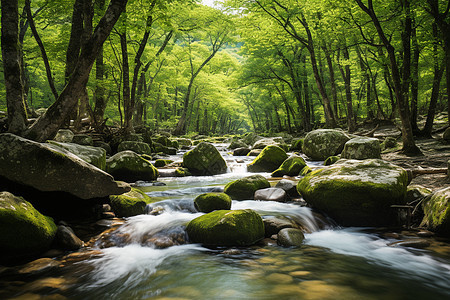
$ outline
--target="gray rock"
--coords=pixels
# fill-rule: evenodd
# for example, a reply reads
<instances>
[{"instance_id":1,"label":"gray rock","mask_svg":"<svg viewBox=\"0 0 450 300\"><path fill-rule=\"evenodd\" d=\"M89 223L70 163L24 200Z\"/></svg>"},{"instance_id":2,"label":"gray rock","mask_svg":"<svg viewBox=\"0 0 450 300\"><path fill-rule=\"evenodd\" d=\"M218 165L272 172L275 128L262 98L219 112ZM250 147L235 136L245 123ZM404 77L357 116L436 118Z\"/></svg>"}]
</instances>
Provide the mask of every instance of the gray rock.
<instances>
[{"instance_id":1,"label":"gray rock","mask_svg":"<svg viewBox=\"0 0 450 300\"><path fill-rule=\"evenodd\" d=\"M379 140L375 138L361 137L351 139L345 143L344 148L341 155L341 158L352 159L358 159L360 160L381 158L381 148Z\"/></svg>"},{"instance_id":2,"label":"gray rock","mask_svg":"<svg viewBox=\"0 0 450 300\"><path fill-rule=\"evenodd\" d=\"M55 141L59 142L68 143L72 142L74 135L74 134L71 130L67 129L59 129L54 139Z\"/></svg>"},{"instance_id":3,"label":"gray rock","mask_svg":"<svg viewBox=\"0 0 450 300\"><path fill-rule=\"evenodd\" d=\"M244 143L244 142L240 140L235 140L237 141L232 141L229 147L229 149L233 149L231 150L238 148L246 148L247 146L248 145Z\"/></svg>"},{"instance_id":4,"label":"gray rock","mask_svg":"<svg viewBox=\"0 0 450 300\"><path fill-rule=\"evenodd\" d=\"M258 156L262 151L262 149L253 149L246 155L249 156L255 157Z\"/></svg>"},{"instance_id":5,"label":"gray rock","mask_svg":"<svg viewBox=\"0 0 450 300\"><path fill-rule=\"evenodd\" d=\"M84 134L78 134L73 136L72 142L77 144L89 146L93 146L93 140L91 136Z\"/></svg>"},{"instance_id":6,"label":"gray rock","mask_svg":"<svg viewBox=\"0 0 450 300\"><path fill-rule=\"evenodd\" d=\"M84 243L78 238L70 227L62 225L59 225L56 234L54 242L59 248L66 250L76 250L82 247L83 247Z\"/></svg>"},{"instance_id":7,"label":"gray rock","mask_svg":"<svg viewBox=\"0 0 450 300\"><path fill-rule=\"evenodd\" d=\"M309 132L305 138L302 147L303 153L309 157L314 160L324 160L330 156L338 155L342 150L345 143L351 138L341 130L329 129L319 129Z\"/></svg>"},{"instance_id":8,"label":"gray rock","mask_svg":"<svg viewBox=\"0 0 450 300\"><path fill-rule=\"evenodd\" d=\"M73 143L65 143L53 141L48 141L48 143L55 146L60 149L64 149L74 154L85 161L97 167L102 170L105 170L106 164L106 151L102 148L95 147L91 146L86 146Z\"/></svg>"},{"instance_id":9,"label":"gray rock","mask_svg":"<svg viewBox=\"0 0 450 300\"><path fill-rule=\"evenodd\" d=\"M280 230L277 236L277 243L282 246L287 247L297 247L301 246L304 239L304 237L303 233L300 229L290 228L285 228Z\"/></svg>"},{"instance_id":10,"label":"gray rock","mask_svg":"<svg viewBox=\"0 0 450 300\"><path fill-rule=\"evenodd\" d=\"M280 188L284 190L288 195L292 197L299 196L298 191L297 193L296 185L297 183L291 180L285 179L281 179L275 186L275 188Z\"/></svg>"},{"instance_id":11,"label":"gray rock","mask_svg":"<svg viewBox=\"0 0 450 300\"><path fill-rule=\"evenodd\" d=\"M252 148L253 149L264 149L266 146L273 145L279 146L283 141L283 139L281 138L267 138L256 141L253 145Z\"/></svg>"},{"instance_id":12,"label":"gray rock","mask_svg":"<svg viewBox=\"0 0 450 300\"><path fill-rule=\"evenodd\" d=\"M64 149L56 149L49 144L45 143L39 143L29 140L8 133L6 134L0 134L0 175L12 181L29 186L41 191L60 191L69 193L83 199L87 199L108 196L114 194L120 194L129 191L130 187L121 183L116 182L112 176L86 162L75 155Z\"/></svg>"},{"instance_id":13,"label":"gray rock","mask_svg":"<svg viewBox=\"0 0 450 300\"><path fill-rule=\"evenodd\" d=\"M241 147L243 148L238 148L234 149L233 154L233 156L246 156L251 150L248 148Z\"/></svg>"},{"instance_id":14,"label":"gray rock","mask_svg":"<svg viewBox=\"0 0 450 300\"><path fill-rule=\"evenodd\" d=\"M225 161L218 151L213 145L208 143L203 142L197 145L193 150L189 151L183 155L183 167L188 168L190 172L194 175L213 175L225 173L227 170L227 165Z\"/></svg>"},{"instance_id":15,"label":"gray rock","mask_svg":"<svg viewBox=\"0 0 450 300\"><path fill-rule=\"evenodd\" d=\"M265 229L265 237L270 237L273 235L278 234L278 233L281 229L288 228L295 228L299 227L291 220L283 217L270 217L262 219L264 223Z\"/></svg>"},{"instance_id":16,"label":"gray rock","mask_svg":"<svg viewBox=\"0 0 450 300\"><path fill-rule=\"evenodd\" d=\"M118 148L118 152L126 151L129 150L139 154L145 154L150 155L152 151L151 150L150 146L146 143L137 141L124 141L119 144Z\"/></svg>"},{"instance_id":17,"label":"gray rock","mask_svg":"<svg viewBox=\"0 0 450 300\"><path fill-rule=\"evenodd\" d=\"M254 199L256 200L271 201L282 202L286 202L287 195L285 191L283 189L279 188L264 188L266 189L262 189L255 191Z\"/></svg>"}]
</instances>

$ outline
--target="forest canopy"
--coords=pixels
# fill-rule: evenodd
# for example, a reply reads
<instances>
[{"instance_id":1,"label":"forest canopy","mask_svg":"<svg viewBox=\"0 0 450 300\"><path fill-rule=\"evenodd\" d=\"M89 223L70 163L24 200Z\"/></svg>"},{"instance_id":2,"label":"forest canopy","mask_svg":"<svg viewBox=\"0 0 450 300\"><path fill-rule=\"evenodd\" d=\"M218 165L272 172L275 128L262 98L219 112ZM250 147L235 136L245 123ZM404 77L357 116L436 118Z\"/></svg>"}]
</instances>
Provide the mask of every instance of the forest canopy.
<instances>
[{"instance_id":1,"label":"forest canopy","mask_svg":"<svg viewBox=\"0 0 450 300\"><path fill-rule=\"evenodd\" d=\"M2 62L4 66L0 75L0 111L4 112L3 129L22 134L36 140L44 140L55 134L57 129L69 126L79 130L87 124L99 132L112 125L128 133L145 126L151 130L169 130L175 135L243 133L248 131L301 133L320 127L340 127L352 132L363 122L394 122L401 127L404 151L415 153L414 136L431 136L435 116L439 113L448 114L450 83L450 3L444 0L276 0L234 0L216 1L216 5L208 6L199 1L119 0L2 0Z\"/></svg>"}]
</instances>

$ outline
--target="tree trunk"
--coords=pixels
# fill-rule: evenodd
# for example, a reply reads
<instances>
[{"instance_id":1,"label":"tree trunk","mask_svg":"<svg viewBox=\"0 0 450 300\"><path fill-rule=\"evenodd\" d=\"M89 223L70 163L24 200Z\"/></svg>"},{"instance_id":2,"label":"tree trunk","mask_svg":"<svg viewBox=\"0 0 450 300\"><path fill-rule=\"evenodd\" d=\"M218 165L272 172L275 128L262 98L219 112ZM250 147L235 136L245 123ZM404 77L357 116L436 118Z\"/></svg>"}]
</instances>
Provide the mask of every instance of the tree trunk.
<instances>
[{"instance_id":1,"label":"tree trunk","mask_svg":"<svg viewBox=\"0 0 450 300\"><path fill-rule=\"evenodd\" d=\"M333 104L335 117L337 119L339 119L338 103L337 90L335 77L334 68L330 51L327 47L326 44L323 48L325 55L330 75L331 91L332 96L333 100Z\"/></svg>"},{"instance_id":2,"label":"tree trunk","mask_svg":"<svg viewBox=\"0 0 450 300\"><path fill-rule=\"evenodd\" d=\"M123 80L122 93L124 112L124 126L123 128L126 135L134 131L132 121L133 113L133 109L131 101L130 90L129 67L127 40L127 22L125 17L122 25L122 29L120 33L120 40L122 56L122 76ZM125 15L126 17L126 11L124 11Z\"/></svg>"},{"instance_id":3,"label":"tree trunk","mask_svg":"<svg viewBox=\"0 0 450 300\"><path fill-rule=\"evenodd\" d=\"M100 126L102 125L107 104L104 85L105 68L104 59L103 55L104 51L103 47L101 47L96 59L96 74L95 97L94 118L94 122L97 130L100 131L102 130ZM105 0L96 1L97 6L97 10L103 11L105 3Z\"/></svg>"},{"instance_id":4,"label":"tree trunk","mask_svg":"<svg viewBox=\"0 0 450 300\"><path fill-rule=\"evenodd\" d=\"M26 129L27 115L24 99L24 95L21 76L19 37L18 27L19 25L18 0L1 0L1 43L3 63L5 87L6 93L6 100L8 116L8 131L16 134L20 134Z\"/></svg>"},{"instance_id":5,"label":"tree trunk","mask_svg":"<svg viewBox=\"0 0 450 300\"><path fill-rule=\"evenodd\" d=\"M349 133L356 131L356 125L354 116L352 99L351 82L351 72L350 67L348 63L346 63L344 69L340 63L338 63L339 68L344 81L346 98L347 116L347 124ZM349 54L348 50L347 45L344 45L343 49L342 49L344 58L347 62L349 59Z\"/></svg>"},{"instance_id":6,"label":"tree trunk","mask_svg":"<svg viewBox=\"0 0 450 300\"><path fill-rule=\"evenodd\" d=\"M125 8L128 0L111 0L110 4L101 20L100 20L93 33L83 47L75 68L67 84L55 103L49 107L45 114L40 117L25 133L26 137L38 141L43 141L53 138L57 131L74 108L79 98L85 89L89 76L91 70L97 56L104 42L109 35L114 25Z\"/></svg>"},{"instance_id":7,"label":"tree trunk","mask_svg":"<svg viewBox=\"0 0 450 300\"><path fill-rule=\"evenodd\" d=\"M411 33L412 51L413 53L411 63L411 105L410 103L411 109L411 126L414 134L418 134L419 130L417 122L418 114L418 97L419 65L419 47L417 39L415 19L413 17L412 22L412 29Z\"/></svg>"}]
</instances>

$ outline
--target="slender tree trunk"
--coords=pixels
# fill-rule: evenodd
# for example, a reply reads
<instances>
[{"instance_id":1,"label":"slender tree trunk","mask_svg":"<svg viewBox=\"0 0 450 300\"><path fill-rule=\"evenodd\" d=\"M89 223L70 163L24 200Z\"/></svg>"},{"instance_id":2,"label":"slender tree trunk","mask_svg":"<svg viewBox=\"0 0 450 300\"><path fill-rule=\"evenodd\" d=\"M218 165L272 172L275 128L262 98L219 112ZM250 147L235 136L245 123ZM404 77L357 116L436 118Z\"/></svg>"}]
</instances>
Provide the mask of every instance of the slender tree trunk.
<instances>
[{"instance_id":1,"label":"slender tree trunk","mask_svg":"<svg viewBox=\"0 0 450 300\"><path fill-rule=\"evenodd\" d=\"M27 117L21 75L19 36L19 25L18 0L1 0L2 9L1 10L1 42L4 76L6 95L6 100L8 116L8 131L16 134L20 134L26 129Z\"/></svg>"},{"instance_id":2,"label":"slender tree trunk","mask_svg":"<svg viewBox=\"0 0 450 300\"><path fill-rule=\"evenodd\" d=\"M354 114L353 109L351 85L351 72L350 67L348 63L346 63L344 69L340 63L338 65L342 76L344 81L346 98L347 116L347 124L349 132L353 132L356 130L356 126ZM349 54L348 49L346 45L342 48L344 58L347 62L349 59Z\"/></svg>"},{"instance_id":3,"label":"slender tree trunk","mask_svg":"<svg viewBox=\"0 0 450 300\"><path fill-rule=\"evenodd\" d=\"M133 108L131 103L130 88L130 81L129 77L130 73L129 70L128 47L127 30L126 11L123 12L125 13L124 17L122 29L120 33L120 39L122 58L122 69L123 71L122 76L123 80L122 93L124 112L124 130L125 134L128 134L134 132L132 121L133 113Z\"/></svg>"},{"instance_id":4,"label":"slender tree trunk","mask_svg":"<svg viewBox=\"0 0 450 300\"><path fill-rule=\"evenodd\" d=\"M104 52L103 46L102 46L96 59L96 75L95 96L94 119L94 123L98 131L102 130L101 126L103 122L105 112L107 103L106 98L104 84L105 69L104 58L103 54ZM98 11L103 11L105 4L105 0L97 0L96 3Z\"/></svg>"},{"instance_id":5,"label":"slender tree trunk","mask_svg":"<svg viewBox=\"0 0 450 300\"><path fill-rule=\"evenodd\" d=\"M419 130L417 122L418 114L418 91L419 85L418 87L419 75L419 47L417 37L415 19L413 17L412 22L412 28L411 35L412 51L413 53L411 63L411 105L410 103L411 109L411 126L414 134L418 134Z\"/></svg>"},{"instance_id":6,"label":"slender tree trunk","mask_svg":"<svg viewBox=\"0 0 450 300\"><path fill-rule=\"evenodd\" d=\"M86 86L90 72L97 56L104 42L110 33L117 20L127 4L127 0L111 0L110 4L104 15L99 22L95 30L83 47L75 68L67 84L55 103L27 130L26 135L29 138L38 141L43 141L53 138L57 131L74 108L79 98L82 94Z\"/></svg>"},{"instance_id":7,"label":"slender tree trunk","mask_svg":"<svg viewBox=\"0 0 450 300\"><path fill-rule=\"evenodd\" d=\"M334 112L336 120L337 119L339 119L338 102L337 90L335 76L334 67L330 51L327 47L326 44L323 48L325 55L329 72L330 75L331 91L333 102Z\"/></svg>"}]
</instances>

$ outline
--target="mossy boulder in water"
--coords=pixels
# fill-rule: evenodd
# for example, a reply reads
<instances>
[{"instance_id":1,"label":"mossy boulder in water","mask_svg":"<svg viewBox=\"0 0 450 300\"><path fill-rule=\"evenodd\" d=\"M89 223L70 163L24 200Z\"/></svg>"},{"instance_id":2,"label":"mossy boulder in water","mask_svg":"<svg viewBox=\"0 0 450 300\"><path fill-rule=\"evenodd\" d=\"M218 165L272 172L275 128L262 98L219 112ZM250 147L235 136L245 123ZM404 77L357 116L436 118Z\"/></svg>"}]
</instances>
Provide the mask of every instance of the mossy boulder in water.
<instances>
[{"instance_id":1,"label":"mossy boulder in water","mask_svg":"<svg viewBox=\"0 0 450 300\"><path fill-rule=\"evenodd\" d=\"M107 160L107 164L106 168L108 173L118 180L122 180L128 182L134 182L140 180L151 181L156 180L159 174L157 169L147 160L146 160L133 151L123 151L116 154Z\"/></svg>"},{"instance_id":2,"label":"mossy boulder in water","mask_svg":"<svg viewBox=\"0 0 450 300\"><path fill-rule=\"evenodd\" d=\"M252 149L263 149L270 145L272 145L279 146L283 141L284 140L280 137L275 137L277 138L265 138L257 141L253 144Z\"/></svg>"},{"instance_id":3,"label":"mossy boulder in water","mask_svg":"<svg viewBox=\"0 0 450 300\"><path fill-rule=\"evenodd\" d=\"M119 217L129 217L137 215L144 213L146 205L153 202L151 198L146 194L140 190L133 187L130 191L121 195L114 195L110 196L111 207L115 214Z\"/></svg>"},{"instance_id":4,"label":"mossy boulder in water","mask_svg":"<svg viewBox=\"0 0 450 300\"><path fill-rule=\"evenodd\" d=\"M83 199L87 199L108 196L114 194L120 194L129 191L130 187L116 182L112 176L86 162L75 155L64 149L54 147L47 143L39 143L16 136L12 134L7 133L5 134L0 134L0 175L11 181L34 188L41 191L48 192L66 192Z\"/></svg>"},{"instance_id":5,"label":"mossy boulder in water","mask_svg":"<svg viewBox=\"0 0 450 300\"><path fill-rule=\"evenodd\" d=\"M340 130L330 129L319 129L309 132L305 137L302 148L303 153L309 157L314 160L325 160L327 157L339 154L342 150L344 145L350 138L344 132Z\"/></svg>"},{"instance_id":6,"label":"mossy boulder in water","mask_svg":"<svg viewBox=\"0 0 450 300\"><path fill-rule=\"evenodd\" d=\"M29 202L25 201L22 197L18 197L8 192L0 192L0 247L2 254L0 261L6 260L9 258L17 258L36 255L48 249L56 234L57 228L52 218L43 215L36 210Z\"/></svg>"},{"instance_id":7,"label":"mossy boulder in water","mask_svg":"<svg viewBox=\"0 0 450 300\"><path fill-rule=\"evenodd\" d=\"M227 194L223 193L206 193L198 196L194 199L194 205L197 210L201 212L207 213L211 212L215 210L229 210L231 207L232 200Z\"/></svg>"},{"instance_id":8,"label":"mossy boulder in water","mask_svg":"<svg viewBox=\"0 0 450 300\"><path fill-rule=\"evenodd\" d=\"M337 162L340 158L339 156L332 156L328 157L324 162L324 165L327 166L331 165Z\"/></svg>"},{"instance_id":9,"label":"mossy boulder in water","mask_svg":"<svg viewBox=\"0 0 450 300\"><path fill-rule=\"evenodd\" d=\"M396 219L396 211L390 207L391 205L404 204L408 179L407 173L404 169L385 161L377 159L360 160L345 160L341 159L330 167L314 171L306 175L297 185L297 189L307 203L316 208L323 211L340 224L347 226L386 226L394 223Z\"/></svg>"},{"instance_id":10,"label":"mossy boulder in water","mask_svg":"<svg viewBox=\"0 0 450 300\"><path fill-rule=\"evenodd\" d=\"M154 166L158 168L163 167L173 162L173 160L165 159L156 159L156 162L155 160Z\"/></svg>"},{"instance_id":11,"label":"mossy boulder in water","mask_svg":"<svg viewBox=\"0 0 450 300\"><path fill-rule=\"evenodd\" d=\"M360 160L381 158L381 148L379 140L375 138L361 137L357 137L351 139L345 143L344 148L341 155L341 158L350 159L356 159Z\"/></svg>"},{"instance_id":12,"label":"mossy boulder in water","mask_svg":"<svg viewBox=\"0 0 450 300\"><path fill-rule=\"evenodd\" d=\"M105 170L106 166L106 150L102 148L90 146L86 146L73 143L65 143L53 141L46 141L49 143L57 147L62 148L74 154L85 161L97 167L102 170Z\"/></svg>"},{"instance_id":13,"label":"mossy boulder in water","mask_svg":"<svg viewBox=\"0 0 450 300\"><path fill-rule=\"evenodd\" d=\"M243 142L244 141L239 140L235 140L230 143L229 149L233 150L237 148L246 148L248 145Z\"/></svg>"},{"instance_id":14,"label":"mossy boulder in water","mask_svg":"<svg viewBox=\"0 0 450 300\"><path fill-rule=\"evenodd\" d=\"M178 177L184 177L193 175L189 172L189 169L181 167L179 167L175 169L175 176Z\"/></svg>"},{"instance_id":15,"label":"mossy boulder in water","mask_svg":"<svg viewBox=\"0 0 450 300\"><path fill-rule=\"evenodd\" d=\"M260 175L251 175L231 182L226 185L224 189L224 193L228 194L232 199L239 200L244 200L253 199L255 191L261 189L270 187L270 184L266 178Z\"/></svg>"},{"instance_id":16,"label":"mossy boulder in water","mask_svg":"<svg viewBox=\"0 0 450 300\"><path fill-rule=\"evenodd\" d=\"M430 195L425 198L422 205L424 213L424 217L420 226L422 226L439 233L447 237L450 237L450 187L448 187L437 191Z\"/></svg>"},{"instance_id":17,"label":"mossy boulder in water","mask_svg":"<svg viewBox=\"0 0 450 300\"><path fill-rule=\"evenodd\" d=\"M303 233L300 229L294 228L283 228L278 232L277 237L277 243L282 246L287 247L297 247L301 246L304 239L304 235Z\"/></svg>"},{"instance_id":18,"label":"mossy boulder in water","mask_svg":"<svg viewBox=\"0 0 450 300\"><path fill-rule=\"evenodd\" d=\"M139 154L145 154L150 155L152 151L148 143L137 141L122 141L118 146L118 152L126 151L129 150Z\"/></svg>"},{"instance_id":19,"label":"mossy boulder in water","mask_svg":"<svg viewBox=\"0 0 450 300\"><path fill-rule=\"evenodd\" d=\"M190 172L194 175L213 175L225 173L227 170L227 166L225 161L218 151L213 145L209 143L202 142L193 149L189 151L183 155L183 166L189 169Z\"/></svg>"},{"instance_id":20,"label":"mossy boulder in water","mask_svg":"<svg viewBox=\"0 0 450 300\"><path fill-rule=\"evenodd\" d=\"M289 151L302 151L302 147L303 145L304 139L294 139L292 142L291 147L290 145Z\"/></svg>"},{"instance_id":21,"label":"mossy boulder in water","mask_svg":"<svg viewBox=\"0 0 450 300\"><path fill-rule=\"evenodd\" d=\"M248 246L254 244L264 238L264 225L262 219L257 213L252 210L247 209L245 210L217 210L194 219L187 224L187 231L190 241L196 243L201 243L205 245L222 246Z\"/></svg>"},{"instance_id":22,"label":"mossy boulder in water","mask_svg":"<svg viewBox=\"0 0 450 300\"><path fill-rule=\"evenodd\" d=\"M285 160L277 170L276 170L272 173L272 177L281 177L285 175L292 176L297 176L306 165L306 164L305 160L301 157L296 155L293 155Z\"/></svg>"},{"instance_id":23,"label":"mossy boulder in water","mask_svg":"<svg viewBox=\"0 0 450 300\"><path fill-rule=\"evenodd\" d=\"M278 168L288 157L285 151L279 147L271 145L264 148L260 154L253 160L253 162L248 165L247 168L249 172L272 172Z\"/></svg>"}]
</instances>

